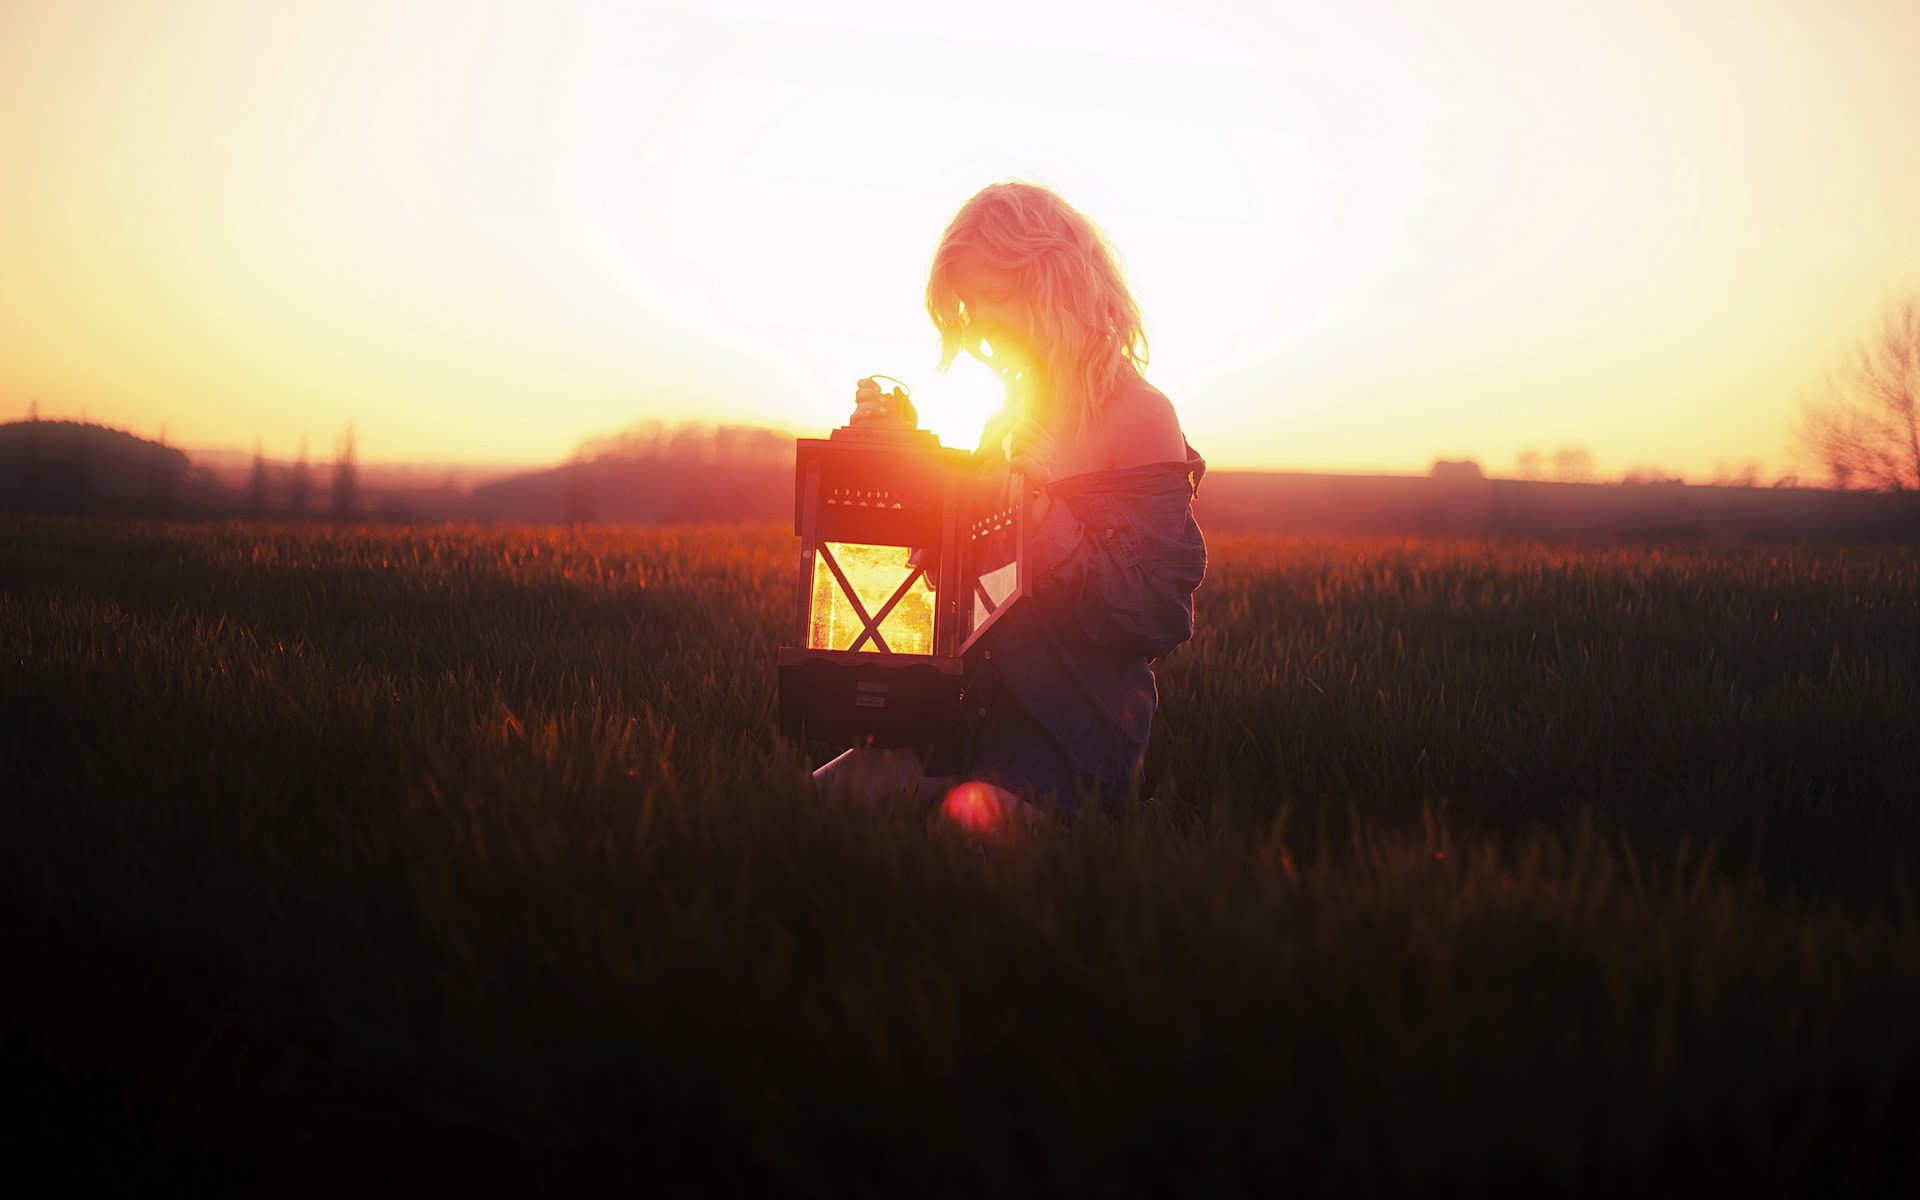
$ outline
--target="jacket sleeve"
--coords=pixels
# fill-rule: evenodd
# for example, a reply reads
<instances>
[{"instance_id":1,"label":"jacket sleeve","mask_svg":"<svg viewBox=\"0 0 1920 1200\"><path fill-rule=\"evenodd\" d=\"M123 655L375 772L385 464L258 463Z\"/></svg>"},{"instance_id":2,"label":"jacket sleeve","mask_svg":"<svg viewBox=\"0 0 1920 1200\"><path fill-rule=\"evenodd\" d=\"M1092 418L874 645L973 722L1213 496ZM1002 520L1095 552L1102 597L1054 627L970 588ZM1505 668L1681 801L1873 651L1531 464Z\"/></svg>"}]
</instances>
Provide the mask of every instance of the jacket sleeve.
<instances>
[{"instance_id":1,"label":"jacket sleeve","mask_svg":"<svg viewBox=\"0 0 1920 1200\"><path fill-rule=\"evenodd\" d=\"M1194 630L1192 595L1202 580L1206 564L1205 544L1191 514L1190 493L1183 485L1177 494L1134 495L1096 493L1057 498L1034 535L1035 601L1052 623L1102 649L1156 659L1191 638Z\"/></svg>"}]
</instances>

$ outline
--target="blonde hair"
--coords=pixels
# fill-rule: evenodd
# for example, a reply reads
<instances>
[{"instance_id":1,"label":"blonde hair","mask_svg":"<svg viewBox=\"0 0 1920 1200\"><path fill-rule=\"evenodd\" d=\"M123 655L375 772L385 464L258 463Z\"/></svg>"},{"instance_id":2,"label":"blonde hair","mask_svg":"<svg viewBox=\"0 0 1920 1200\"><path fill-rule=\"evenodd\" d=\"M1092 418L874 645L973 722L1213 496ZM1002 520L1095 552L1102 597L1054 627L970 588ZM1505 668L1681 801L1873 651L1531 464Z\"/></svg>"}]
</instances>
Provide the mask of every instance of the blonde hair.
<instances>
[{"instance_id":1,"label":"blonde hair","mask_svg":"<svg viewBox=\"0 0 1920 1200\"><path fill-rule=\"evenodd\" d=\"M1017 181L988 185L964 203L943 234L934 256L926 293L927 310L941 338L941 370L948 368L969 340L961 282L986 275L1005 284L1030 317L1044 374L1042 383L1059 429L1076 432L1100 417L1103 404L1129 370L1136 371L1147 362L1147 344L1139 310L1108 241L1087 217L1047 187Z\"/></svg>"}]
</instances>

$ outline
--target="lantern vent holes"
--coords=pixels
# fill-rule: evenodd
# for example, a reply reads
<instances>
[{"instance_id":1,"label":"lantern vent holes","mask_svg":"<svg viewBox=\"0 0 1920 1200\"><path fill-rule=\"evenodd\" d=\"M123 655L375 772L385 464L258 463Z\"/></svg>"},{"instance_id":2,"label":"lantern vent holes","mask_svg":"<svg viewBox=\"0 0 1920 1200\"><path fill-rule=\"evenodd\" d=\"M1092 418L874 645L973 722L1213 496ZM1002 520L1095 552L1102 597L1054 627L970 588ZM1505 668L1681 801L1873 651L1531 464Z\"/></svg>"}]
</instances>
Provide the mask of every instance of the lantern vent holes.
<instances>
[{"instance_id":1,"label":"lantern vent holes","mask_svg":"<svg viewBox=\"0 0 1920 1200\"><path fill-rule=\"evenodd\" d=\"M1007 508L990 514L972 523L969 529L969 536L972 541L995 534L1013 526L1017 515L1014 507Z\"/></svg>"},{"instance_id":2,"label":"lantern vent holes","mask_svg":"<svg viewBox=\"0 0 1920 1200\"><path fill-rule=\"evenodd\" d=\"M830 506L890 509L898 510L904 507L889 489L833 488L829 489L824 501Z\"/></svg>"}]
</instances>

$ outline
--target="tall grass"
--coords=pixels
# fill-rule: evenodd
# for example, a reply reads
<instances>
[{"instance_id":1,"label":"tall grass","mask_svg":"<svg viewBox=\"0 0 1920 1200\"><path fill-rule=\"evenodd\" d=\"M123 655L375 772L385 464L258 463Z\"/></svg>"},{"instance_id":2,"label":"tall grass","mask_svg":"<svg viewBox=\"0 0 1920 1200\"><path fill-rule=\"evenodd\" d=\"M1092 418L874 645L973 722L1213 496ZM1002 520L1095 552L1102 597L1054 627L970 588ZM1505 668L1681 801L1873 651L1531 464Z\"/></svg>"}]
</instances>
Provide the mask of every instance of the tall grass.
<instances>
[{"instance_id":1,"label":"tall grass","mask_svg":"<svg viewBox=\"0 0 1920 1200\"><path fill-rule=\"evenodd\" d=\"M779 528L638 531L394 530L10 520L0 525L0 866L14 1092L34 1098L38 1131L89 1134L92 1151L42 1162L67 1182L95 1174L190 1177L243 1190L326 1192L369 1174L396 1188L565 1191L588 1181L752 1194L1410 1194L1440 1189L1741 1194L1920 1189L1920 916L1916 916L1920 571L1903 548L1638 546L1217 537L1196 641L1161 664L1163 711L1150 759L1151 802L988 855L901 812L821 805L774 736L772 655L790 598L791 542Z\"/></svg>"}]
</instances>

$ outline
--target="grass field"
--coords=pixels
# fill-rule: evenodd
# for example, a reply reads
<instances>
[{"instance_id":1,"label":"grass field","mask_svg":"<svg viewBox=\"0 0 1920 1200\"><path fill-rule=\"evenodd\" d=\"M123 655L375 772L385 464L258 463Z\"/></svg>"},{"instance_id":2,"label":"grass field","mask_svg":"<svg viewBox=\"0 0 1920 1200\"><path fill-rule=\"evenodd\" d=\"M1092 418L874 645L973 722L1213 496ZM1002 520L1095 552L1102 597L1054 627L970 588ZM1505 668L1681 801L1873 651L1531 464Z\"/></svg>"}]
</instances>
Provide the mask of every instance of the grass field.
<instances>
[{"instance_id":1,"label":"grass field","mask_svg":"<svg viewBox=\"0 0 1920 1200\"><path fill-rule=\"evenodd\" d=\"M1563 1194L1794 1195L1845 1189L1920 1193L1920 556L1912 548L1214 539L1197 640L1164 662L1148 805L987 855L905 813L822 806L776 743L772 665L795 555L783 528L543 531L168 525L0 518L0 894L5 900L7 1077L36 1117L14 1133L56 1177L188 1177L220 1190L334 1194L344 1181L379 1179L378 1191L567 1193L586 1182L752 1195L1435 1195L1437 1188Z\"/></svg>"}]
</instances>

